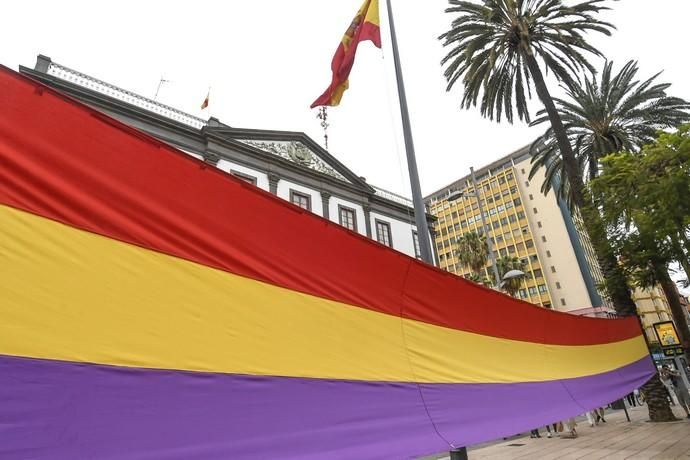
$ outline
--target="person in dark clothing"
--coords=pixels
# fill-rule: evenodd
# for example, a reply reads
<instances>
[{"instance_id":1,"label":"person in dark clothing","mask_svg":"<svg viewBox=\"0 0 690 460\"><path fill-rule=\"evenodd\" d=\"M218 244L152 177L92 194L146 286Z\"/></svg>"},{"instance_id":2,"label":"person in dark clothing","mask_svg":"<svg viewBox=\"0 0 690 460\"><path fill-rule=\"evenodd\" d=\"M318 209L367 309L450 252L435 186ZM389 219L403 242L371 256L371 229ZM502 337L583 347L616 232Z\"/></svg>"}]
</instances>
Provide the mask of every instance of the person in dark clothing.
<instances>
[{"instance_id":1,"label":"person in dark clothing","mask_svg":"<svg viewBox=\"0 0 690 460\"><path fill-rule=\"evenodd\" d=\"M627 400L629 405L632 407L636 407L636 400L634 392L630 392L626 397Z\"/></svg>"}]
</instances>

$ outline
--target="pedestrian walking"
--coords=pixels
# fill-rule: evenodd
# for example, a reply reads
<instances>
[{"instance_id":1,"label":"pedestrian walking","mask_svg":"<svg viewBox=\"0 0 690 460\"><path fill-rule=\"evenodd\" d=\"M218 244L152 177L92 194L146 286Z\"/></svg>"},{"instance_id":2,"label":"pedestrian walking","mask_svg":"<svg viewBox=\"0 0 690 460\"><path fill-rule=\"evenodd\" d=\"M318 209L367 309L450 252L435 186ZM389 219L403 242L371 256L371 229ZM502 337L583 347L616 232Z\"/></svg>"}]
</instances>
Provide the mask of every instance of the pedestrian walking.
<instances>
[{"instance_id":1,"label":"pedestrian walking","mask_svg":"<svg viewBox=\"0 0 690 460\"><path fill-rule=\"evenodd\" d=\"M558 427L558 423L554 423L550 425L548 423L545 427L547 432L547 438L552 438L552 436L559 436Z\"/></svg>"},{"instance_id":2,"label":"pedestrian walking","mask_svg":"<svg viewBox=\"0 0 690 460\"><path fill-rule=\"evenodd\" d=\"M567 419L562 422L563 429L563 433L561 436L561 438L571 439L579 437L576 429L576 420L572 417Z\"/></svg>"},{"instance_id":3,"label":"pedestrian walking","mask_svg":"<svg viewBox=\"0 0 690 460\"><path fill-rule=\"evenodd\" d=\"M666 364L662 366L660 377L665 386L670 389L677 399L679 404L685 411L687 418L690 418L690 393L679 372L672 370Z\"/></svg>"},{"instance_id":4,"label":"pedestrian walking","mask_svg":"<svg viewBox=\"0 0 690 460\"><path fill-rule=\"evenodd\" d=\"M661 371L659 375L662 383L667 392L671 405L678 405L679 403L676 396L672 382L669 376L664 377L664 368L669 369L669 365L663 365Z\"/></svg>"},{"instance_id":5,"label":"pedestrian walking","mask_svg":"<svg viewBox=\"0 0 690 460\"><path fill-rule=\"evenodd\" d=\"M606 423L606 421L604 415L604 408L602 407L598 407L600 408L597 408L592 411L594 416L595 416L595 423L597 424L600 422Z\"/></svg>"},{"instance_id":6,"label":"pedestrian walking","mask_svg":"<svg viewBox=\"0 0 690 460\"><path fill-rule=\"evenodd\" d=\"M597 409L595 409L591 411L587 411L585 414L586 417L590 427L594 427L594 426L599 424L599 420L597 417Z\"/></svg>"}]
</instances>

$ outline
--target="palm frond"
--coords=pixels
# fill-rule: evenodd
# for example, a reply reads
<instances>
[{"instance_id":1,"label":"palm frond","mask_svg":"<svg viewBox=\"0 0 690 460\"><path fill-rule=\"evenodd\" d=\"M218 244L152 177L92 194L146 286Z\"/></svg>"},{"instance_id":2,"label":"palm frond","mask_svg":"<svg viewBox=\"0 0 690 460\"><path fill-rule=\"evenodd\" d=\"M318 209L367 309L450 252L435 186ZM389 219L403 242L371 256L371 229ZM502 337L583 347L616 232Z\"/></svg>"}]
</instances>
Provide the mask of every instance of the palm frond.
<instances>
[{"instance_id":1,"label":"palm frond","mask_svg":"<svg viewBox=\"0 0 690 460\"><path fill-rule=\"evenodd\" d=\"M449 91L460 82L465 90L460 104L463 109L479 104L482 115L493 120L501 121L503 117L512 123L516 114L518 119L529 122L530 118L527 102L533 95L534 76L527 69L526 56L538 56L546 72L552 74L565 85L575 85L582 70L594 71L586 55L602 55L599 51L584 39L585 33L594 32L609 35L614 26L596 17L600 12L608 9L602 0L590 0L567 6L560 0L449 0L449 6L445 11L453 16L450 29L438 37L449 50L441 62Z\"/></svg>"},{"instance_id":2,"label":"palm frond","mask_svg":"<svg viewBox=\"0 0 690 460\"><path fill-rule=\"evenodd\" d=\"M675 127L690 121L690 103L682 99L666 95L669 84L656 82L657 74L643 81L638 78L638 67L636 61L629 61L616 73L612 62L605 62L600 74L592 73L585 76L580 84L565 85L567 99L554 98L554 103L566 129L567 134L581 170L583 180L590 180L598 176L601 157L623 150L635 152L655 138L658 130ZM542 187L544 194L554 189L560 197L569 199L569 180L564 171L560 149L550 125L545 132L531 147L532 158L531 179L543 168L545 178ZM531 126L538 125L550 121L543 109L537 115Z\"/></svg>"}]
</instances>

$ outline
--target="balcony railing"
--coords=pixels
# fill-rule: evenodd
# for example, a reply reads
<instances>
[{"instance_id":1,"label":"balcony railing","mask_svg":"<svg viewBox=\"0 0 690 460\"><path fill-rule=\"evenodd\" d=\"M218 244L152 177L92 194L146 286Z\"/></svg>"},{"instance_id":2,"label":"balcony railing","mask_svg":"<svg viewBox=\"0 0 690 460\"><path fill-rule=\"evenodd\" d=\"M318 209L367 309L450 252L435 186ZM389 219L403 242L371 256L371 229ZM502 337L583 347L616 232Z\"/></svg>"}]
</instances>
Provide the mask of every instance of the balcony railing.
<instances>
[{"instance_id":1,"label":"balcony railing","mask_svg":"<svg viewBox=\"0 0 690 460\"><path fill-rule=\"evenodd\" d=\"M82 73L56 63L51 62L47 70L47 74L75 84L132 105L195 128L200 129L207 124L206 120L194 116L172 107L129 91Z\"/></svg>"},{"instance_id":2,"label":"balcony railing","mask_svg":"<svg viewBox=\"0 0 690 460\"><path fill-rule=\"evenodd\" d=\"M371 186L376 190L376 195L389 200L413 208L413 201L405 197L386 190L380 188L375 186Z\"/></svg>"}]
</instances>

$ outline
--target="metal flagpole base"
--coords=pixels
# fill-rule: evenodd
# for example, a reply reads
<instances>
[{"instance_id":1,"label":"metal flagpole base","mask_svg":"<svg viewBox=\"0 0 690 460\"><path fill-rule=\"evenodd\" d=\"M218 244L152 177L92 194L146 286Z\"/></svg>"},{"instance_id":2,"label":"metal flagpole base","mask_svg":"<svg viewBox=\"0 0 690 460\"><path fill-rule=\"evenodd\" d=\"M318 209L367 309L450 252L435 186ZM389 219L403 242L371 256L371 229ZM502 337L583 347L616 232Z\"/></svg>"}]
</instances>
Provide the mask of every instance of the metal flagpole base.
<instances>
[{"instance_id":1,"label":"metal flagpole base","mask_svg":"<svg viewBox=\"0 0 690 460\"><path fill-rule=\"evenodd\" d=\"M451 450L450 453L450 460L468 460L468 456L466 447L459 447L461 448L456 448Z\"/></svg>"}]
</instances>

